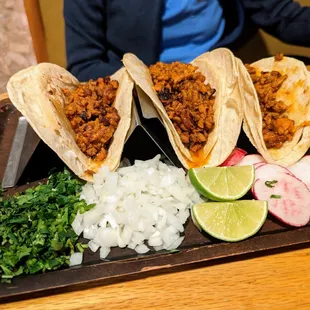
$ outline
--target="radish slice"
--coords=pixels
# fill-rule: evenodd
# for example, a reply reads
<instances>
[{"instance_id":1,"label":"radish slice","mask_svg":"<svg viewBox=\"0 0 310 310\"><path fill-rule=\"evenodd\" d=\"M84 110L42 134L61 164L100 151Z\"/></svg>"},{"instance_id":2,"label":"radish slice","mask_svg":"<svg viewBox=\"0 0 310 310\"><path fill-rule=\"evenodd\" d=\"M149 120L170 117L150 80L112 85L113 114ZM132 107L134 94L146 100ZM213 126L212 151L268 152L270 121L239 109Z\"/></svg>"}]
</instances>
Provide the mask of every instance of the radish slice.
<instances>
[{"instance_id":1,"label":"radish slice","mask_svg":"<svg viewBox=\"0 0 310 310\"><path fill-rule=\"evenodd\" d=\"M264 164L256 168L255 175L255 179L272 180L278 176L282 174L294 175L289 171L289 170L281 166L272 164Z\"/></svg>"},{"instance_id":2,"label":"radish slice","mask_svg":"<svg viewBox=\"0 0 310 310\"><path fill-rule=\"evenodd\" d=\"M244 157L241 161L236 164L236 166L242 166L253 165L257 163L266 163L266 162L262 156L258 154L252 154Z\"/></svg>"},{"instance_id":3,"label":"radish slice","mask_svg":"<svg viewBox=\"0 0 310 310\"><path fill-rule=\"evenodd\" d=\"M243 159L241 158L244 158L247 153L247 152L242 149L238 148L235 148L231 154L220 166L233 166L235 165Z\"/></svg>"},{"instance_id":4,"label":"radish slice","mask_svg":"<svg viewBox=\"0 0 310 310\"><path fill-rule=\"evenodd\" d=\"M254 194L257 199L268 201L268 209L270 213L283 222L291 226L300 227L305 225L309 222L310 216L310 193L306 185L301 181L293 176L282 173L275 179L273 183L266 183L266 180L258 179L254 185Z\"/></svg>"},{"instance_id":5,"label":"radish slice","mask_svg":"<svg viewBox=\"0 0 310 310\"><path fill-rule=\"evenodd\" d=\"M298 163L310 163L310 155L307 155L305 156L298 161Z\"/></svg>"},{"instance_id":6,"label":"radish slice","mask_svg":"<svg viewBox=\"0 0 310 310\"><path fill-rule=\"evenodd\" d=\"M309 162L303 161L302 160L288 167L288 170L293 174L299 179L305 183L309 190L310 188L310 160Z\"/></svg>"},{"instance_id":7,"label":"radish slice","mask_svg":"<svg viewBox=\"0 0 310 310\"><path fill-rule=\"evenodd\" d=\"M266 164L267 163L261 162L257 163L256 163L253 165L255 168L256 169Z\"/></svg>"}]
</instances>

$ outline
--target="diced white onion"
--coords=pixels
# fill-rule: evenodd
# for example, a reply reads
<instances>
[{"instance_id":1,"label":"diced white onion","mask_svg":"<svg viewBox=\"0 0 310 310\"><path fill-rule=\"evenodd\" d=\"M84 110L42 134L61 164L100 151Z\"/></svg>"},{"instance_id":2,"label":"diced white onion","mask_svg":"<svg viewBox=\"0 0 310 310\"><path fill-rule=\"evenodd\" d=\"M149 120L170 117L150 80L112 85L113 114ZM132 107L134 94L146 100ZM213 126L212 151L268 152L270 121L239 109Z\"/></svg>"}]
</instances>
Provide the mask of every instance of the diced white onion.
<instances>
[{"instance_id":1,"label":"diced white onion","mask_svg":"<svg viewBox=\"0 0 310 310\"><path fill-rule=\"evenodd\" d=\"M96 235L97 231L97 226L95 225L91 225L93 226L84 229L83 233L83 237L86 239L94 239Z\"/></svg>"},{"instance_id":2,"label":"diced white onion","mask_svg":"<svg viewBox=\"0 0 310 310\"><path fill-rule=\"evenodd\" d=\"M184 235L183 237L180 237L173 242L172 244L167 247L167 250L170 250L177 249L181 244L184 239Z\"/></svg>"},{"instance_id":3,"label":"diced white onion","mask_svg":"<svg viewBox=\"0 0 310 310\"><path fill-rule=\"evenodd\" d=\"M100 245L94 241L92 240L91 239L88 243L88 246L92 252L95 252L99 249Z\"/></svg>"},{"instance_id":4,"label":"diced white onion","mask_svg":"<svg viewBox=\"0 0 310 310\"><path fill-rule=\"evenodd\" d=\"M136 248L137 244L133 242L129 242L131 243L128 243L127 247L130 249L134 250Z\"/></svg>"},{"instance_id":5,"label":"diced white onion","mask_svg":"<svg viewBox=\"0 0 310 310\"><path fill-rule=\"evenodd\" d=\"M149 246L153 246L153 247L155 246L159 246L163 244L162 239L159 237L153 237L149 239L148 242Z\"/></svg>"},{"instance_id":6,"label":"diced white onion","mask_svg":"<svg viewBox=\"0 0 310 310\"><path fill-rule=\"evenodd\" d=\"M145 244L142 244L138 245L135 249L136 252L140 254L144 254L148 252L149 250L149 249Z\"/></svg>"},{"instance_id":7,"label":"diced white onion","mask_svg":"<svg viewBox=\"0 0 310 310\"><path fill-rule=\"evenodd\" d=\"M72 266L81 265L83 260L83 253L77 252L73 253L70 257L70 264L68 265Z\"/></svg>"},{"instance_id":8,"label":"diced white onion","mask_svg":"<svg viewBox=\"0 0 310 310\"><path fill-rule=\"evenodd\" d=\"M78 235L78 236L83 232L82 219L81 215L77 214L73 222L72 223L72 227L76 235Z\"/></svg>"},{"instance_id":9,"label":"diced white onion","mask_svg":"<svg viewBox=\"0 0 310 310\"><path fill-rule=\"evenodd\" d=\"M110 248L108 247L101 247L100 250L100 259L105 259L108 255L110 252Z\"/></svg>"},{"instance_id":10,"label":"diced white onion","mask_svg":"<svg viewBox=\"0 0 310 310\"><path fill-rule=\"evenodd\" d=\"M155 251L159 251L163 250L164 246L162 245L158 246L154 246Z\"/></svg>"},{"instance_id":11,"label":"diced white onion","mask_svg":"<svg viewBox=\"0 0 310 310\"><path fill-rule=\"evenodd\" d=\"M100 248L100 257L103 259L107 257L112 247L127 247L142 255L150 250L146 243L156 251L177 248L182 242L184 238L179 235L184 231L184 225L190 215L190 209L193 204L201 202L202 200L191 184L183 169L170 166L160 161L160 154L154 158L146 161L136 160L134 165L130 166L128 161L124 161L116 172L110 172L108 167L103 166L94 177L94 183L88 183L83 186L80 198L85 199L87 203L96 203L95 207L82 215L78 214L72 224L74 231L79 235L83 232L84 238L89 239L89 248L95 252Z\"/></svg>"}]
</instances>

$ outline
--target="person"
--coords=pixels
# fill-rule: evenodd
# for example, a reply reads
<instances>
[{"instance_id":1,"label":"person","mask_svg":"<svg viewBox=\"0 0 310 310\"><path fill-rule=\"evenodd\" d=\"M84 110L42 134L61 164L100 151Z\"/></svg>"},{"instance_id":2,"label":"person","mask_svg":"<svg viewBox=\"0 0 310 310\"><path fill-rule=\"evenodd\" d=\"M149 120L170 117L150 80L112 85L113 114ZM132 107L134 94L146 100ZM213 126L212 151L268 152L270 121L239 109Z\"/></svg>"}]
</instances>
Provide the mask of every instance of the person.
<instances>
[{"instance_id":1,"label":"person","mask_svg":"<svg viewBox=\"0 0 310 310\"><path fill-rule=\"evenodd\" d=\"M228 47L236 42L241 41L248 28L247 19L274 36L287 43L297 45L310 46L310 7L303 6L291 0L139 0L64 0L64 10L67 62L68 70L81 81L92 79L112 74L122 66L121 60L124 53L130 52L135 54L148 65L161 61L169 63L177 60L185 62L189 62L200 54L218 47Z\"/></svg>"}]
</instances>

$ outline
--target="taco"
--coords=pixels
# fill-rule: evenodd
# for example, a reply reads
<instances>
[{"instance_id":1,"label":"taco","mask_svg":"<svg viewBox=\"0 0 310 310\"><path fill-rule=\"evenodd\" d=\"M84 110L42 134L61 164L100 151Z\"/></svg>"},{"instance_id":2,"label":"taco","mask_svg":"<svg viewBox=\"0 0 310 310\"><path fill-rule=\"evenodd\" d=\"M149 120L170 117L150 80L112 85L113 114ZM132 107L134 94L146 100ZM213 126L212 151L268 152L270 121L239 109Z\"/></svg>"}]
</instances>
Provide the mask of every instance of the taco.
<instances>
[{"instance_id":1,"label":"taco","mask_svg":"<svg viewBox=\"0 0 310 310\"><path fill-rule=\"evenodd\" d=\"M250 65L243 65L238 59L238 64L240 72L240 82L244 91L243 101L244 107L244 120L243 129L251 142L267 162L288 166L296 162L306 153L310 146L309 126L310 114L310 83L309 74L306 67L302 62L295 59L279 54L275 56L260 60Z\"/></svg>"},{"instance_id":2,"label":"taco","mask_svg":"<svg viewBox=\"0 0 310 310\"><path fill-rule=\"evenodd\" d=\"M241 94L238 79L238 71L233 54L228 49L220 49L198 56L191 64L176 62L169 64L159 62L148 67L133 54L125 54L123 60L124 65L135 82L151 99L166 129L170 142L180 161L185 168L220 165L231 153L235 146L241 129L242 115Z\"/></svg>"},{"instance_id":3,"label":"taco","mask_svg":"<svg viewBox=\"0 0 310 310\"><path fill-rule=\"evenodd\" d=\"M103 165L109 166L110 170L115 170L119 165L125 140L131 121L132 94L133 82L123 67L111 77L101 78L95 81L91 80L86 83L80 83L74 76L64 69L56 65L47 63L42 63L21 71L12 76L8 83L7 88L10 100L14 105L26 118L39 137L53 150L76 175L85 180L92 181L94 173Z\"/></svg>"}]
</instances>

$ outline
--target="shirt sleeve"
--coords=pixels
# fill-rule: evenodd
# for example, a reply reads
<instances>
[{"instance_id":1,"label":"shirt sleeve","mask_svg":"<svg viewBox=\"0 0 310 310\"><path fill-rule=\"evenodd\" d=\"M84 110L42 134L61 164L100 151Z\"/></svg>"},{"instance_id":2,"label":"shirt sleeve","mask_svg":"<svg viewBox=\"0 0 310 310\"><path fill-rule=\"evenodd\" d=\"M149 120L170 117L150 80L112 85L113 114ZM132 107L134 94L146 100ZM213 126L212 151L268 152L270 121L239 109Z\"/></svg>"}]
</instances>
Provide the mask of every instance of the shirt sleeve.
<instances>
[{"instance_id":1,"label":"shirt sleeve","mask_svg":"<svg viewBox=\"0 0 310 310\"><path fill-rule=\"evenodd\" d=\"M302 6L298 3L291 0L242 0L247 14L249 14L256 25L262 28L267 32L285 42L285 43L297 45L310 46L310 6Z\"/></svg>"},{"instance_id":2,"label":"shirt sleeve","mask_svg":"<svg viewBox=\"0 0 310 310\"><path fill-rule=\"evenodd\" d=\"M95 79L112 74L114 70L107 60L104 30L104 0L93 0L89 1L81 0L64 0L64 7L65 32L66 42L67 69L81 81L85 81L91 79Z\"/></svg>"}]
</instances>

